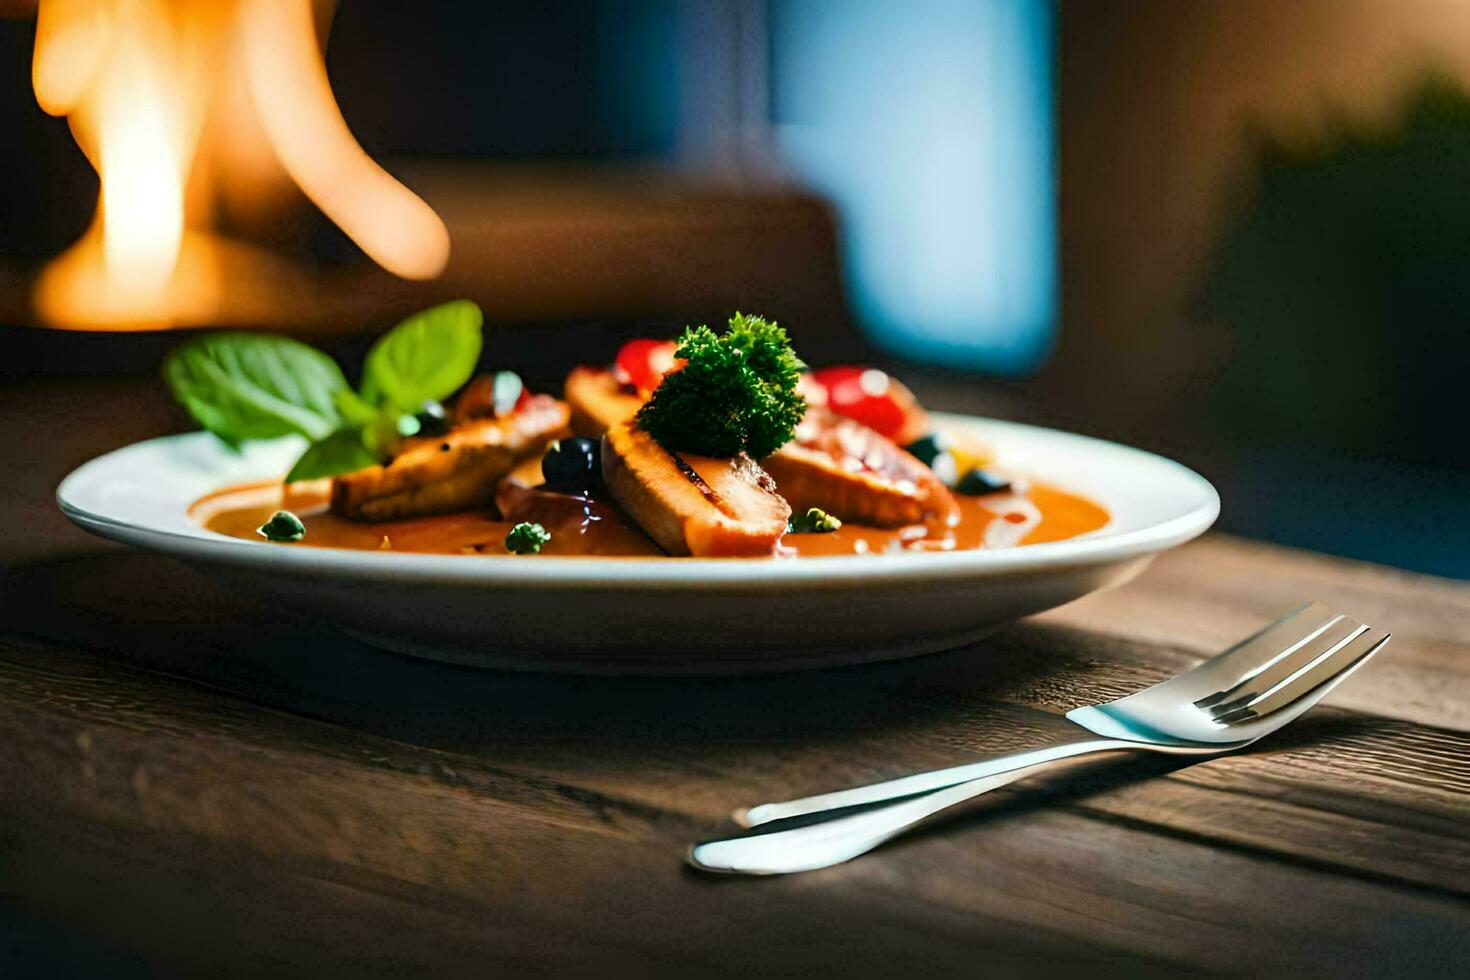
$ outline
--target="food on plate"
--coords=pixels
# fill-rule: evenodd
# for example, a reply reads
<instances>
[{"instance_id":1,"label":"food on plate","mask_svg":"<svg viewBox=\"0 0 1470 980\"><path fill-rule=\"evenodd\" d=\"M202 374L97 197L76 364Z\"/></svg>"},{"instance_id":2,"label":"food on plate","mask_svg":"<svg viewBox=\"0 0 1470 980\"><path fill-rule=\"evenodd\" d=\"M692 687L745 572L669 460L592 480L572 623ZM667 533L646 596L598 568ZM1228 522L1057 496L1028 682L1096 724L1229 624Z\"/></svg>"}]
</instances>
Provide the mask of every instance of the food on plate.
<instances>
[{"instance_id":1,"label":"food on plate","mask_svg":"<svg viewBox=\"0 0 1470 980\"><path fill-rule=\"evenodd\" d=\"M933 519L942 523L956 519L955 506L947 487L934 473L873 428L823 407L810 406L800 411L794 406L807 403L798 377L820 377L824 372L799 376L800 366L781 331L775 337L763 320L736 315L727 338L718 338L706 328L690 332L675 352L687 362L661 383L645 410L640 392L618 381L619 372L579 367L572 372L565 390L580 432L604 430L634 415L664 441L722 454L735 449L753 449L795 510L817 507L844 519L892 528ZM771 418L773 431L753 447L740 442L743 420L753 413L757 419ZM766 362L782 383L780 388L763 387L757 369ZM907 402L904 419L927 421L927 415L903 388ZM618 354L621 364L629 348L647 350L646 341L633 341ZM739 353L748 346L763 355L749 363ZM818 383L819 397L826 399L826 388ZM910 422L889 426L899 432Z\"/></svg>"},{"instance_id":2,"label":"food on plate","mask_svg":"<svg viewBox=\"0 0 1470 980\"><path fill-rule=\"evenodd\" d=\"M581 436L600 437L602 433L614 425L633 418L646 400L637 390L623 384L612 370L579 366L572 369L564 384L564 394L570 409L572 430Z\"/></svg>"},{"instance_id":3,"label":"food on plate","mask_svg":"<svg viewBox=\"0 0 1470 980\"><path fill-rule=\"evenodd\" d=\"M1002 475L980 467L969 469L957 482L955 488L956 492L970 496L980 496L1008 491L1011 486L1011 481Z\"/></svg>"},{"instance_id":4,"label":"food on plate","mask_svg":"<svg viewBox=\"0 0 1470 980\"><path fill-rule=\"evenodd\" d=\"M842 524L841 520L817 508L809 508L804 513L794 514L788 524L788 531L792 533L827 533L835 531L841 528Z\"/></svg>"},{"instance_id":5,"label":"food on plate","mask_svg":"<svg viewBox=\"0 0 1470 980\"><path fill-rule=\"evenodd\" d=\"M792 507L777 493L775 483L757 463L741 451L728 457L713 457L671 450L628 421L613 426L603 437L602 468L604 482L617 503L669 554L704 557L773 555L786 528Z\"/></svg>"},{"instance_id":6,"label":"food on plate","mask_svg":"<svg viewBox=\"0 0 1470 980\"><path fill-rule=\"evenodd\" d=\"M257 529L257 533L268 540L279 542L292 542L302 540L305 536L305 526L297 516L289 511L279 510Z\"/></svg>"},{"instance_id":7,"label":"food on plate","mask_svg":"<svg viewBox=\"0 0 1470 980\"><path fill-rule=\"evenodd\" d=\"M507 551L518 554L538 554L550 540L552 536L541 524L533 522L521 522L513 526L507 534L504 542Z\"/></svg>"},{"instance_id":8,"label":"food on plate","mask_svg":"<svg viewBox=\"0 0 1470 980\"><path fill-rule=\"evenodd\" d=\"M304 436L310 443L285 478L289 482L321 478L389 461L401 439L418 434L427 418L435 425L443 413L432 408L469 382L480 357L482 313L472 302L456 301L423 311L397 325L370 348L364 362L362 385L355 391L329 356L297 341L269 335L228 332L205 334L171 351L163 363L163 376L178 401L202 426L229 444L292 435Z\"/></svg>"},{"instance_id":9,"label":"food on plate","mask_svg":"<svg viewBox=\"0 0 1470 980\"><path fill-rule=\"evenodd\" d=\"M568 434L569 413L565 404L545 394L530 397L501 416L472 417L439 435L410 437L397 442L387 461L335 476L332 489L331 509L350 518L372 521L466 510L493 498L496 486L521 459L543 452L558 438Z\"/></svg>"},{"instance_id":10,"label":"food on plate","mask_svg":"<svg viewBox=\"0 0 1470 980\"><path fill-rule=\"evenodd\" d=\"M959 520L958 508L948 488L927 466L869 427L825 409L811 409L797 427L793 441L762 462L794 509L819 508L846 520L888 528L932 521L944 527Z\"/></svg>"},{"instance_id":11,"label":"food on plate","mask_svg":"<svg viewBox=\"0 0 1470 980\"><path fill-rule=\"evenodd\" d=\"M837 414L853 419L901 445L921 439L932 430L927 414L909 389L883 371L869 367L848 365L824 368L811 373L815 397L809 394L808 399Z\"/></svg>"},{"instance_id":12,"label":"food on plate","mask_svg":"<svg viewBox=\"0 0 1470 980\"><path fill-rule=\"evenodd\" d=\"M803 366L794 353L784 330L774 323L737 313L722 336L705 326L686 329L675 351L678 367L668 372L636 414L636 425L667 449L723 457L745 454L758 458L771 454L789 441L806 411L806 401L796 388Z\"/></svg>"},{"instance_id":13,"label":"food on plate","mask_svg":"<svg viewBox=\"0 0 1470 980\"><path fill-rule=\"evenodd\" d=\"M525 405L533 396L516 373L511 371L499 371L474 378L454 400L454 422L462 423L479 418L496 418L508 415Z\"/></svg>"},{"instance_id":14,"label":"food on plate","mask_svg":"<svg viewBox=\"0 0 1470 980\"><path fill-rule=\"evenodd\" d=\"M167 357L163 375L181 404L201 425L232 445L289 435L305 437L307 447L281 481L226 488L195 502L190 515L208 529L239 538L367 550L534 557L599 555L719 558L787 557L1007 547L1075 536L1107 524L1107 512L1079 496L1032 483L999 466L985 447L949 438L906 387L877 369L855 366L807 370L779 324L737 313L723 332L692 326L676 340L637 339L624 344L608 367L574 366L563 382L564 400L531 390L509 370L480 371L482 318L477 306L457 301L409 317L370 348L356 388L330 357L296 341L257 334L215 333L187 342Z\"/></svg>"},{"instance_id":15,"label":"food on plate","mask_svg":"<svg viewBox=\"0 0 1470 980\"><path fill-rule=\"evenodd\" d=\"M602 472L607 490L629 515L670 554L703 557L771 555L777 550L792 508L777 491L774 480L751 456L769 454L789 440L805 411L805 401L795 390L801 367L782 328L759 318L736 314L722 336L703 326L686 330L674 352L673 369L665 372L632 420L612 424L602 438Z\"/></svg>"},{"instance_id":16,"label":"food on plate","mask_svg":"<svg viewBox=\"0 0 1470 980\"><path fill-rule=\"evenodd\" d=\"M612 370L616 381L621 385L632 389L645 397L656 388L667 374L680 364L680 357L677 352L678 343L674 341L647 339L636 339L623 345L616 356Z\"/></svg>"},{"instance_id":17,"label":"food on plate","mask_svg":"<svg viewBox=\"0 0 1470 980\"><path fill-rule=\"evenodd\" d=\"M560 440L553 444L541 460L540 467L545 487L549 490L569 494L595 494L602 489L601 460L601 449L599 440L580 437L572 437Z\"/></svg>"}]
</instances>

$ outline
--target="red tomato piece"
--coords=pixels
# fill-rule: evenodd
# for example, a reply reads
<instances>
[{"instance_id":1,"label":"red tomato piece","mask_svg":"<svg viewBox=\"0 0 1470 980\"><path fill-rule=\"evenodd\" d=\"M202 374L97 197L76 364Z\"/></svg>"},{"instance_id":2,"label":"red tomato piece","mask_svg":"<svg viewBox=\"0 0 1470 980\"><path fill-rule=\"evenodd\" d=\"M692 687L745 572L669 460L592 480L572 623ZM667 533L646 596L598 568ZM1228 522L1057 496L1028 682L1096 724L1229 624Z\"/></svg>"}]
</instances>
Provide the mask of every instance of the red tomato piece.
<instances>
[{"instance_id":1,"label":"red tomato piece","mask_svg":"<svg viewBox=\"0 0 1470 980\"><path fill-rule=\"evenodd\" d=\"M853 419L890 438L896 437L904 428L908 418L906 391L899 395L899 389L886 373L876 369L857 366L840 366L821 369L813 372L813 378L827 389L827 407L837 413Z\"/></svg>"},{"instance_id":2,"label":"red tomato piece","mask_svg":"<svg viewBox=\"0 0 1470 980\"><path fill-rule=\"evenodd\" d=\"M620 384L628 385L645 392L655 389L666 374L676 366L675 350L677 346L676 342L648 339L635 339L624 344L617 354L614 366L614 373Z\"/></svg>"}]
</instances>

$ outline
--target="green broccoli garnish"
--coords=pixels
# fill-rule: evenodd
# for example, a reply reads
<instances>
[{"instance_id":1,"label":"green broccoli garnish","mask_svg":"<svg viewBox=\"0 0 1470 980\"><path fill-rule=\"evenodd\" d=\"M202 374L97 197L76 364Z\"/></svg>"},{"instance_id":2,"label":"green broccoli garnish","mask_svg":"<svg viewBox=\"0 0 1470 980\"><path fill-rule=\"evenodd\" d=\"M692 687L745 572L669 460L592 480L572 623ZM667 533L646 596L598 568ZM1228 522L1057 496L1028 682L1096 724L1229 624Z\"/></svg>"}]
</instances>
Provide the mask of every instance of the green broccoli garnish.
<instances>
[{"instance_id":1,"label":"green broccoli garnish","mask_svg":"<svg viewBox=\"0 0 1470 980\"><path fill-rule=\"evenodd\" d=\"M794 514L788 522L788 531L792 533L825 533L835 531L842 526L841 520L818 508L809 508L804 514Z\"/></svg>"},{"instance_id":2,"label":"green broccoli garnish","mask_svg":"<svg viewBox=\"0 0 1470 980\"><path fill-rule=\"evenodd\" d=\"M551 535L540 523L522 522L512 527L505 539L505 546L509 552L520 554L538 554L543 546L551 540Z\"/></svg>"},{"instance_id":3,"label":"green broccoli garnish","mask_svg":"<svg viewBox=\"0 0 1470 980\"><path fill-rule=\"evenodd\" d=\"M791 439L806 410L806 401L797 391L797 379L805 367L792 350L785 330L759 317L736 313L722 337L706 326L686 328L675 354L687 363L668 374L636 416L636 424L667 450L730 458L742 452L758 458L770 455Z\"/></svg>"}]
</instances>

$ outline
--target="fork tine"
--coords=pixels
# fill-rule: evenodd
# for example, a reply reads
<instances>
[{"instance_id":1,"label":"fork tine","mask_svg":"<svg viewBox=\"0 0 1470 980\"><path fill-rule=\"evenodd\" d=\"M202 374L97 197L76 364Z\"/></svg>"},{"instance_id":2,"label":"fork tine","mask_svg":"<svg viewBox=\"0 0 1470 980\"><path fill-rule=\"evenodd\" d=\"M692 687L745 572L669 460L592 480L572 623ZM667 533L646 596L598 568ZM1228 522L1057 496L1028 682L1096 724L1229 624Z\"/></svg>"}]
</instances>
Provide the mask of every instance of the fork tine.
<instances>
[{"instance_id":1,"label":"fork tine","mask_svg":"<svg viewBox=\"0 0 1470 980\"><path fill-rule=\"evenodd\" d=\"M1214 720L1219 723L1228 724L1265 716L1294 704L1302 698L1315 693L1323 695L1384 646L1392 634L1378 634L1367 627L1361 627L1350 636L1295 672L1264 691L1248 702L1216 715Z\"/></svg>"},{"instance_id":2,"label":"fork tine","mask_svg":"<svg viewBox=\"0 0 1470 980\"><path fill-rule=\"evenodd\" d=\"M1243 682L1280 657L1316 635L1339 618L1339 614L1321 603L1311 602L1289 613L1222 653L1201 664L1200 668ZM1198 703L1200 707L1206 707L1226 698L1235 688L1225 688Z\"/></svg>"},{"instance_id":3,"label":"fork tine","mask_svg":"<svg viewBox=\"0 0 1470 980\"><path fill-rule=\"evenodd\" d=\"M1313 619L1311 631L1282 647L1267 659L1258 664L1234 685L1195 702L1196 708L1209 709L1218 714L1250 701L1363 631L1368 627L1344 616L1331 613L1331 617L1318 626Z\"/></svg>"}]
</instances>

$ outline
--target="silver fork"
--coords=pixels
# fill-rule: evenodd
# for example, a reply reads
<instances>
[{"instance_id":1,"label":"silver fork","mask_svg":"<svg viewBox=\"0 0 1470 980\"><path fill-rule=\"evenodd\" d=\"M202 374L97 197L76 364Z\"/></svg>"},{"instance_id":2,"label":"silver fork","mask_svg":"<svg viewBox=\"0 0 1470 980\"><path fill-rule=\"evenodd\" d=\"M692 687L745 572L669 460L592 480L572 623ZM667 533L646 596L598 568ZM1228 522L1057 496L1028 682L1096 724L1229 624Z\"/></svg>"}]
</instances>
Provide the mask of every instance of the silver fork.
<instances>
[{"instance_id":1,"label":"silver fork","mask_svg":"<svg viewBox=\"0 0 1470 980\"><path fill-rule=\"evenodd\" d=\"M1383 647L1391 637L1315 603L1298 609L1231 648L1184 673L1129 696L1108 703L1074 709L1065 716L1086 731L1034 749L994 756L974 763L789 801L756 806L736 813L736 821L753 829L742 835L695 844L687 853L690 864L705 871L747 874L781 874L828 867L857 857L946 809L1075 757L1119 750L1141 750L1177 754L1213 755L1240 749L1292 722Z\"/></svg>"}]
</instances>

